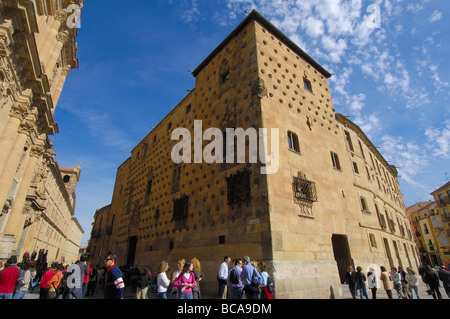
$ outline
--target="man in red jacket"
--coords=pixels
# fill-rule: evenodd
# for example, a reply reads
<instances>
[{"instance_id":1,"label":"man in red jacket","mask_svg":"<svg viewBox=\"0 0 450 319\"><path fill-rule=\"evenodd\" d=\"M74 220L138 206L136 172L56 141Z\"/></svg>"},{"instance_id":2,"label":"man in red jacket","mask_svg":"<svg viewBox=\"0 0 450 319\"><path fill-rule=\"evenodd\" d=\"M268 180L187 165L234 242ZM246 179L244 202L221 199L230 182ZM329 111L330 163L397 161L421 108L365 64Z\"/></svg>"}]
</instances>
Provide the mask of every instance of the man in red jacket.
<instances>
[{"instance_id":1,"label":"man in red jacket","mask_svg":"<svg viewBox=\"0 0 450 319\"><path fill-rule=\"evenodd\" d=\"M15 265L17 261L15 257L10 257L7 262L7 267L1 271L0 276L0 299L12 299L16 283L19 273L19 269Z\"/></svg>"}]
</instances>

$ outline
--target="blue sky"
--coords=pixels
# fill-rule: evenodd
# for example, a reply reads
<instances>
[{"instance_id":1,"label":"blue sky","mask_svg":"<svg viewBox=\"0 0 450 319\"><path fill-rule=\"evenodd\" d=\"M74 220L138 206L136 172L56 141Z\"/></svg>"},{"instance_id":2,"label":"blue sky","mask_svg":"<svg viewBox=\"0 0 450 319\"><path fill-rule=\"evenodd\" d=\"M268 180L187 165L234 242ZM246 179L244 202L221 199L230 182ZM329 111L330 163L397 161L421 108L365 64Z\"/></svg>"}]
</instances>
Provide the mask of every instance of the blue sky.
<instances>
[{"instance_id":1,"label":"blue sky","mask_svg":"<svg viewBox=\"0 0 450 319\"><path fill-rule=\"evenodd\" d=\"M85 3L77 39L78 47L79 68L72 70L67 80L55 113L60 133L52 137L59 165L72 167L81 162L81 177L76 189L77 199L75 215L85 231L81 245L87 245L95 211L111 202L117 167L128 158L132 149L195 85L193 76L189 73L246 17L245 11L257 10L330 72L335 74L330 80L331 92L336 112L349 116L352 121L359 125L387 160L398 168L400 185L407 206L432 199L430 193L450 180L450 118L449 113L450 57L450 0L422 0L418 1L396 0L223 0L151 0L114 1L94 0Z\"/></svg>"}]
</instances>

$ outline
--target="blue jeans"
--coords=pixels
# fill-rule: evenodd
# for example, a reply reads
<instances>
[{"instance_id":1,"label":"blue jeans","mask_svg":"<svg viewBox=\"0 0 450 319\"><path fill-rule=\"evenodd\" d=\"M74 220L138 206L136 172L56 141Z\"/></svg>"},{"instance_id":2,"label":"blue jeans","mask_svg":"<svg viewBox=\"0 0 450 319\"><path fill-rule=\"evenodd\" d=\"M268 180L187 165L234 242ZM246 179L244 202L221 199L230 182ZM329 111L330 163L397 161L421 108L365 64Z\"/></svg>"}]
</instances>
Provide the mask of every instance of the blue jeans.
<instances>
[{"instance_id":1,"label":"blue jeans","mask_svg":"<svg viewBox=\"0 0 450 319\"><path fill-rule=\"evenodd\" d=\"M414 299L413 295L413 291L415 292L417 299L420 299L419 291L418 286L416 286L408 285L408 289L410 293L411 297L411 299Z\"/></svg>"},{"instance_id":2,"label":"blue jeans","mask_svg":"<svg viewBox=\"0 0 450 319\"><path fill-rule=\"evenodd\" d=\"M0 299L13 299L13 293L0 293Z\"/></svg>"},{"instance_id":3,"label":"blue jeans","mask_svg":"<svg viewBox=\"0 0 450 319\"><path fill-rule=\"evenodd\" d=\"M28 292L29 291L17 290L13 297L13 299L26 299Z\"/></svg>"},{"instance_id":4,"label":"blue jeans","mask_svg":"<svg viewBox=\"0 0 450 319\"><path fill-rule=\"evenodd\" d=\"M158 292L157 295L157 299L167 299L166 292Z\"/></svg>"},{"instance_id":5,"label":"blue jeans","mask_svg":"<svg viewBox=\"0 0 450 319\"><path fill-rule=\"evenodd\" d=\"M68 299L73 299L74 296L75 298L76 299L83 299L83 288L81 287L79 288L70 288L69 290Z\"/></svg>"},{"instance_id":6,"label":"blue jeans","mask_svg":"<svg viewBox=\"0 0 450 319\"><path fill-rule=\"evenodd\" d=\"M368 298L367 291L365 286L364 286L362 287L356 288L359 290L360 298L363 299L364 299L364 295L367 300Z\"/></svg>"},{"instance_id":7,"label":"blue jeans","mask_svg":"<svg viewBox=\"0 0 450 319\"><path fill-rule=\"evenodd\" d=\"M193 299L193 297L192 293L184 294L186 293L180 293L180 295L179 299Z\"/></svg>"},{"instance_id":8,"label":"blue jeans","mask_svg":"<svg viewBox=\"0 0 450 319\"><path fill-rule=\"evenodd\" d=\"M243 287L230 287L230 298L233 299L243 299L244 297L243 291Z\"/></svg>"}]
</instances>

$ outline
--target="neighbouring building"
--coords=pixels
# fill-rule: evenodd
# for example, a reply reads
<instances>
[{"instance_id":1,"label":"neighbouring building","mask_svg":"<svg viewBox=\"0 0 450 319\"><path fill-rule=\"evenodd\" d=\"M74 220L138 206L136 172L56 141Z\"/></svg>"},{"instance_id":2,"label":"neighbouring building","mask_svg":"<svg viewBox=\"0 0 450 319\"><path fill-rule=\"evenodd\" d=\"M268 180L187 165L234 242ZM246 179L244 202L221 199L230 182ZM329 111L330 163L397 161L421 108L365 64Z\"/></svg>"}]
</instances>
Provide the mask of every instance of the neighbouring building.
<instances>
[{"instance_id":1,"label":"neighbouring building","mask_svg":"<svg viewBox=\"0 0 450 319\"><path fill-rule=\"evenodd\" d=\"M420 202L408 207L408 212L410 215L415 231L416 241L419 252L420 262L425 265L440 265L440 255L436 245L436 231L435 227L436 223L440 224L440 219L436 211L436 203L432 201Z\"/></svg>"},{"instance_id":2,"label":"neighbouring building","mask_svg":"<svg viewBox=\"0 0 450 319\"><path fill-rule=\"evenodd\" d=\"M436 231L436 243L437 243L441 258L441 264L450 265L450 246L449 242L450 232L450 182L448 182L442 186L431 193L433 197L436 204L436 211L440 219L440 223L435 225Z\"/></svg>"},{"instance_id":3,"label":"neighbouring building","mask_svg":"<svg viewBox=\"0 0 450 319\"><path fill-rule=\"evenodd\" d=\"M111 239L112 229L114 225L115 215L110 216L111 210L111 205L106 206L96 210L94 217L94 222L92 226L92 230L90 236L90 241L87 250L90 256L89 260L93 266L94 265L102 266L104 262L105 256L108 252L104 252L103 249L105 247L111 247Z\"/></svg>"},{"instance_id":4,"label":"neighbouring building","mask_svg":"<svg viewBox=\"0 0 450 319\"><path fill-rule=\"evenodd\" d=\"M117 253L120 265L148 265L155 272L160 261L167 260L174 270L178 258L198 258L206 275L200 286L205 297L217 295L217 270L225 255L241 258L246 255L253 260L266 262L276 286L276 298L325 298L342 296L344 276L348 266L362 266L365 272L372 266L378 273L380 265L418 268L418 257L410 220L405 208L398 182L397 170L387 162L361 129L346 117L335 113L328 81L332 75L257 12L252 11L212 52L193 72L196 87L146 136L131 150L131 156L118 167L111 205L96 211L88 249L91 261L102 262L109 253ZM226 140L229 147L229 154L219 152L219 147ZM240 134L233 135L231 129L244 130L244 139ZM173 155L189 159L179 163L173 160ZM255 146L261 155L251 159ZM190 131L190 138L177 134ZM216 160L211 162L205 160L209 154ZM244 148L245 154L237 153Z\"/></svg>"},{"instance_id":5,"label":"neighbouring building","mask_svg":"<svg viewBox=\"0 0 450 319\"><path fill-rule=\"evenodd\" d=\"M55 121L54 114L64 83L72 68L78 68L77 47L75 40L77 29L69 24L68 5L82 7L83 1L58 0L54 1L36 0L32 1L18 0L0 0L0 201L1 205L0 222L0 260L5 260L11 256L17 256L20 262L23 255L45 250L48 261L72 262L76 261L83 231L75 216L75 188L80 176L80 165L70 168L59 167L56 161L50 136L58 133L58 126Z\"/></svg>"}]
</instances>

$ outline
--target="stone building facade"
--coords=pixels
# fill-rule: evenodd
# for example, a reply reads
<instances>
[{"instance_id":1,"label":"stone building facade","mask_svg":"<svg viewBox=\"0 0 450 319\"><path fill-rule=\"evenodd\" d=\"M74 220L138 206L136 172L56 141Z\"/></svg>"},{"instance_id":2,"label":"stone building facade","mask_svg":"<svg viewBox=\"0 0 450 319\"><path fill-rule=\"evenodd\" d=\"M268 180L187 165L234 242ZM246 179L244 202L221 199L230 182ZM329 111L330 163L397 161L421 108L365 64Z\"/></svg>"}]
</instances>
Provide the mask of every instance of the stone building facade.
<instances>
[{"instance_id":1,"label":"stone building facade","mask_svg":"<svg viewBox=\"0 0 450 319\"><path fill-rule=\"evenodd\" d=\"M74 190L81 168L61 169L56 162L52 142L50 136L58 133L58 126L54 117L54 112L65 81L71 69L78 67L76 37L78 29L68 26L69 17L68 6L75 5L81 8L82 1L56 0L51 1L39 0L0 0L0 201L2 210L0 216L0 259L5 260L12 255L20 257L26 252L30 253L42 249L49 250L48 261L52 258L71 262L78 253L83 231L74 215ZM70 189L63 180L65 175L73 177Z\"/></svg>"},{"instance_id":2,"label":"stone building facade","mask_svg":"<svg viewBox=\"0 0 450 319\"><path fill-rule=\"evenodd\" d=\"M450 240L449 242L450 234L450 182L448 182L432 192L431 194L433 197L436 204L436 211L439 217L440 223L436 225L436 240L440 254L441 260L441 264L450 265Z\"/></svg>"},{"instance_id":3,"label":"stone building facade","mask_svg":"<svg viewBox=\"0 0 450 319\"><path fill-rule=\"evenodd\" d=\"M328 83L331 74L309 56L256 11L252 11L193 72L196 87L131 151L131 156L118 168L111 205L103 215L96 215L89 246L90 257L102 261L110 251L118 255L120 264L149 265L155 271L160 260L167 260L174 268L178 258L199 258L206 277L200 285L204 295L215 296L217 289L217 270L225 255L240 257L247 255L253 260L266 262L275 281L277 298L327 298L341 295L343 278L348 266L374 267L396 265L418 267L416 248L397 179L397 170L386 161L358 126L343 116L335 113ZM242 128L249 137L244 141L238 137L235 145L245 145L245 161L241 163L239 154L233 158L211 147L223 143L230 128ZM257 151L267 155L251 161L254 130L259 143ZM188 129L191 139L182 139L176 133L179 128ZM175 163L173 153L192 160ZM98 231L109 228L108 241ZM208 128L218 128L222 134L209 134ZM216 160L208 164L207 155ZM179 142L185 147L179 153Z\"/></svg>"},{"instance_id":4,"label":"stone building facade","mask_svg":"<svg viewBox=\"0 0 450 319\"><path fill-rule=\"evenodd\" d=\"M436 209L436 203L433 201L419 202L407 208L411 218L415 231L415 236L419 254L420 262L423 264L434 266L441 264L440 252L439 245L435 244L437 239L435 226L441 225L441 221Z\"/></svg>"}]
</instances>

